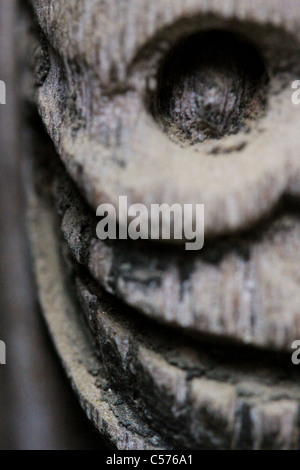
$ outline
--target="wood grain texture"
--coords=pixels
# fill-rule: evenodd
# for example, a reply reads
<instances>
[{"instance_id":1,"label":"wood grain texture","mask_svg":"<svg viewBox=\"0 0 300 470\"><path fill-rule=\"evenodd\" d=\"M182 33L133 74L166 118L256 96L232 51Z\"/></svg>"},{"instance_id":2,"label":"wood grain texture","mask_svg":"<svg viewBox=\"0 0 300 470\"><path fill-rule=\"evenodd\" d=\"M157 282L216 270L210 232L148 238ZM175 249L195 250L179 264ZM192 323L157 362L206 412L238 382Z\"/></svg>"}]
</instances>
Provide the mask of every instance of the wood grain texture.
<instances>
[{"instance_id":1,"label":"wood grain texture","mask_svg":"<svg viewBox=\"0 0 300 470\"><path fill-rule=\"evenodd\" d=\"M124 321L124 313L115 309L111 299L106 300L103 294L96 296L83 280L77 280L79 296L87 317L98 340L100 354L106 368L111 386L117 390L122 390L123 396L150 422L157 433L162 436L176 448L232 449L297 448L298 443L299 379L297 374L293 377L292 368L285 361L283 367L273 368L267 360L265 364L263 354L259 365L255 364L255 359L236 361L233 355L226 358L226 353L204 344L194 345L164 330L158 335L156 327L135 323L129 319ZM249 416L248 421L243 414L246 409ZM289 379L280 378L283 371ZM271 428L276 438L271 436Z\"/></svg>"},{"instance_id":2,"label":"wood grain texture","mask_svg":"<svg viewBox=\"0 0 300 470\"><path fill-rule=\"evenodd\" d=\"M39 108L47 129L52 137L67 168L93 207L109 202L118 207L118 195L127 195L130 203L144 203L148 207L153 203L204 203L206 208L206 235L226 233L251 226L275 207L285 193L299 194L298 142L299 112L290 103L290 83L299 76L299 2L293 1L283 4L280 0L272 1L181 1L167 0L154 2L130 0L123 2L83 1L55 2L33 1L41 28L46 39L48 61L43 61L45 70L44 81L38 92ZM179 42L195 33L213 29L228 31L242 36L256 48L262 57L269 83L265 96L268 106L262 118L254 121L248 130L221 140L210 139L206 144L181 147L166 135L153 117L148 107L152 94L157 91L160 65L167 55ZM216 153L219 158L211 158Z\"/></svg>"},{"instance_id":3,"label":"wood grain texture","mask_svg":"<svg viewBox=\"0 0 300 470\"><path fill-rule=\"evenodd\" d=\"M51 167L39 163L33 174L35 183L34 192L30 192L30 232L33 245L36 273L40 288L40 301L53 339L68 375L85 411L99 431L114 445L122 449L298 449L299 431L298 421L300 394L299 375L290 361L289 355L278 355L214 345L203 340L193 341L175 331L147 322L114 298L106 294L79 264L70 259L69 251L61 236L51 191ZM83 317L90 330L88 336Z\"/></svg>"},{"instance_id":4,"label":"wood grain texture","mask_svg":"<svg viewBox=\"0 0 300 470\"><path fill-rule=\"evenodd\" d=\"M37 166L33 163L31 185L27 185L29 233L34 260L34 269L39 288L39 299L47 325L56 349L71 384L77 396L82 407L91 421L112 446L122 450L138 450L163 449L167 446L132 409L122 400L122 396L110 389L107 379L103 362L99 361L90 341L80 317L78 305L71 289L61 252L61 241L57 234L57 218L49 191L49 168Z\"/></svg>"},{"instance_id":5,"label":"wood grain texture","mask_svg":"<svg viewBox=\"0 0 300 470\"><path fill-rule=\"evenodd\" d=\"M246 235L207 244L198 254L155 246L149 246L149 242L113 241L100 241L96 235L97 220L60 164L57 169L54 187L57 208L60 214L62 231L73 255L108 292L151 318L166 324L175 325L194 335L204 334L219 339L226 339L238 343L280 350L290 351L291 345L300 335L298 282L300 277L300 269L297 254L300 250L299 206L284 206L269 220L260 227Z\"/></svg>"},{"instance_id":6,"label":"wood grain texture","mask_svg":"<svg viewBox=\"0 0 300 470\"><path fill-rule=\"evenodd\" d=\"M121 10L113 3L80 1L66 6L34 2L43 35L39 68L38 106L45 124L68 171L93 209L100 203L112 202L118 211L118 197L126 194L129 203L182 203L204 203L206 248L198 257L182 255L180 246L169 253L153 249L126 249L120 244L108 246L89 239L87 247L81 247L74 234L81 232L80 221L75 221L78 210L70 208L64 219L64 231L75 252L84 251L90 270L106 289L153 318L202 333L260 346L288 350L295 337L299 336L299 272L297 260L299 223L297 213L299 180L298 135L300 113L291 104L291 83L300 73L299 23L300 17L299 4L294 1L283 8L280 2L165 2L124 2ZM222 235L227 240L213 239L210 244L211 235ZM285 199L296 196L296 207Z\"/></svg>"},{"instance_id":7,"label":"wood grain texture","mask_svg":"<svg viewBox=\"0 0 300 470\"><path fill-rule=\"evenodd\" d=\"M29 69L24 93L35 105L55 146L55 151L36 123L32 150L35 182L31 220L35 262L44 313L62 361L88 415L100 431L118 448L298 449L299 445L299 376L290 359L292 341L300 338L300 271L298 259L300 246L299 203L300 179L299 152L300 111L291 104L291 82L300 77L300 4L296 0L234 1L159 0L152 2L133 0L72 0L63 2L32 0L38 25L28 40L30 46L38 45L34 56L35 82ZM188 253L171 239L167 244L119 240L104 243L96 238L95 208L101 203L112 203L118 211L118 196L126 195L131 203L205 204L205 247L200 253Z\"/></svg>"}]
</instances>

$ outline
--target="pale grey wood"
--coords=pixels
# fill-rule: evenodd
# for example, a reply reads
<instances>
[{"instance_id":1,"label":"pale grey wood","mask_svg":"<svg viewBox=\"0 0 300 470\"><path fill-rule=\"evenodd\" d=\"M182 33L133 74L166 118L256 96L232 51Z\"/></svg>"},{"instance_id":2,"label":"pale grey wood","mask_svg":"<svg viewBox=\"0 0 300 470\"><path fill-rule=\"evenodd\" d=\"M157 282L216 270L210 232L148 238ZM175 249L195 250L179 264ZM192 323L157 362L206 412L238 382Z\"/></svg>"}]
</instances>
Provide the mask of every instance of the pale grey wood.
<instances>
[{"instance_id":1,"label":"pale grey wood","mask_svg":"<svg viewBox=\"0 0 300 470\"><path fill-rule=\"evenodd\" d=\"M283 195L297 196L299 189L299 163L298 152L300 116L298 108L291 104L291 82L300 75L299 2L293 1L284 4L280 1L232 2L164 1L151 3L129 0L122 3L97 1L91 3L87 1L62 3L33 2L44 37L40 47L36 98L42 118L64 164L94 212L98 204L111 202L118 208L118 195L126 195L129 203L205 203L205 247L201 255L189 256L176 246L160 255L159 251L127 249L118 244L109 247L91 237L86 248L86 264L94 276L107 290L154 319L196 332L263 347L289 350L292 342L300 336L300 292L299 285L300 271L297 255L299 251L299 217L289 201L279 210ZM226 135L220 139L212 138L194 145L186 139L182 146L175 138L176 132L161 126L151 108L155 103L160 82L172 76L172 53L176 58L177 43L183 38L190 38L188 43L193 50L193 33L215 28L242 34L252 45L251 52L234 39L228 40L227 53L214 68L206 57L205 65L209 77L223 78L228 94L232 83L241 82L247 85L234 88L236 106L225 108L220 103L223 88L213 87L214 95L210 96L211 79L200 85L214 103L212 117L206 117L205 107L188 114L193 102L190 96L186 102L178 96L173 98L181 110L179 125L172 113L160 119L172 121L169 127L183 127L197 137L198 127L219 117L221 106L225 115L249 113L259 108L247 125L237 125L236 135ZM63 229L75 252L82 249L75 236L81 229L76 208L71 206L64 216ZM207 74L186 65L188 71L179 79L186 82L186 95L194 94L193 83ZM256 77L255 48L258 62L264 64L268 87ZM167 60L171 68L166 76L160 73L160 63ZM238 61L241 47L247 56L249 64ZM211 240L211 234L229 237L224 244L220 238ZM233 70L224 68L223 60L233 65ZM211 53L223 46L221 38ZM176 94L180 86L172 82ZM253 88L252 101L247 98ZM245 232L236 239L242 227ZM201 115L200 124L194 115Z\"/></svg>"},{"instance_id":2,"label":"pale grey wood","mask_svg":"<svg viewBox=\"0 0 300 470\"><path fill-rule=\"evenodd\" d=\"M195 342L169 329L163 328L159 330L153 322L148 323L104 292L74 261L68 262L68 252L59 232L59 226L51 192L51 168L46 164L47 158L47 152L34 173L35 191L29 193L30 207L30 229L41 303L51 334L68 375L86 413L102 434L120 449L152 448L257 449L298 449L299 427L298 419L300 394L298 370L291 364L290 356L277 357L269 353L217 346L203 341ZM74 302L74 277L81 308L79 311ZM87 336L85 326L81 321L84 312L91 331L91 337Z\"/></svg>"},{"instance_id":3,"label":"pale grey wood","mask_svg":"<svg viewBox=\"0 0 300 470\"><path fill-rule=\"evenodd\" d=\"M291 106L291 81L299 77L299 34L300 6L298 0L290 0L284 3L280 0L227 1L169 0L151 2L134 0L106 2L102 1L72 0L67 3L33 1L40 25L50 46L47 61L43 53L44 80L37 93L40 112L66 166L94 209L101 203L111 202L118 208L118 195L127 195L129 204L140 202L148 206L152 203L203 203L206 207L205 235L226 233L251 226L275 207L283 194L299 194L299 163L297 143L300 118L297 107ZM182 147L167 136L153 118L147 104L156 88L159 65L165 56L180 40L200 31L215 28L241 33L257 47L263 58L270 81L266 94L268 106L263 118L253 123L249 132L241 132L217 142L213 139L204 144Z\"/></svg>"}]
</instances>

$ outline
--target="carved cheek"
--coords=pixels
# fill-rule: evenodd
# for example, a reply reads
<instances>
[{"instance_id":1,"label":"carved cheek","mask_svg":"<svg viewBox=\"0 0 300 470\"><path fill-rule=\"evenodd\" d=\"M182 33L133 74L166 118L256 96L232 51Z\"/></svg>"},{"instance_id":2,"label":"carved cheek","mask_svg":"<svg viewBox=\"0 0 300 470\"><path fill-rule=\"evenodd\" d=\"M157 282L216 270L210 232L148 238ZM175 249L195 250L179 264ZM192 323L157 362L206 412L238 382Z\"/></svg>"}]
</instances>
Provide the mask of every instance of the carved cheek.
<instances>
[{"instance_id":1,"label":"carved cheek","mask_svg":"<svg viewBox=\"0 0 300 470\"><path fill-rule=\"evenodd\" d=\"M219 233L247 227L273 208L286 192L299 193L298 148L295 144L300 123L300 115L291 102L291 84L299 75L299 35L297 26L300 10L297 2L291 2L292 19L278 1L265 4L258 9L244 3L227 2L226 10L219 2L191 2L155 2L151 7L143 1L138 9L133 9L131 1L126 3L123 14L111 5L70 2L70 7L64 9L58 5L40 9L40 24L50 39L50 72L39 93L41 111L68 168L95 207L101 202L111 202L117 205L119 195L127 194L131 203L204 203L206 207L206 233ZM59 26L62 21L69 23L68 40L63 35ZM144 24L144 17L151 18Z\"/></svg>"}]
</instances>

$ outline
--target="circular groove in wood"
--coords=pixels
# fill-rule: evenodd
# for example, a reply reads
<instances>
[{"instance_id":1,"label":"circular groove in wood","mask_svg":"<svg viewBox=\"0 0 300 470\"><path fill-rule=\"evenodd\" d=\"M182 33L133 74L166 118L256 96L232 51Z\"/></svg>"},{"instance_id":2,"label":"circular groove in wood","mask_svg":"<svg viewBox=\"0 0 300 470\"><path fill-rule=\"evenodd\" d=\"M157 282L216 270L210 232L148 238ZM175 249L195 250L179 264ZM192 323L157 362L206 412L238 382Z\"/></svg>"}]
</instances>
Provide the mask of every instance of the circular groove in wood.
<instances>
[{"instance_id":1,"label":"circular groove in wood","mask_svg":"<svg viewBox=\"0 0 300 470\"><path fill-rule=\"evenodd\" d=\"M229 32L215 30L195 34L183 40L168 53L158 73L154 115L166 132L181 141L193 144L205 141L207 139L219 139L226 135L238 133L240 129L245 127L247 120L256 118L264 107L264 86L266 82L266 74L263 62L257 50L249 43Z\"/></svg>"}]
</instances>

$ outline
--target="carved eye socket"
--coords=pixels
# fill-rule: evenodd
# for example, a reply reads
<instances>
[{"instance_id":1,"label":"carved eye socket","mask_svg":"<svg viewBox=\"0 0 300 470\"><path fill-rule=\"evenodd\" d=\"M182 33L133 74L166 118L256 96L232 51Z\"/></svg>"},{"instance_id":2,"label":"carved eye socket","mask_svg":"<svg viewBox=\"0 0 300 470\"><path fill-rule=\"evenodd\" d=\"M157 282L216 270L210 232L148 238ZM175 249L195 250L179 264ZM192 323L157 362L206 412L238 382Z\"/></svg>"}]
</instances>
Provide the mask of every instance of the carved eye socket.
<instances>
[{"instance_id":1,"label":"carved eye socket","mask_svg":"<svg viewBox=\"0 0 300 470\"><path fill-rule=\"evenodd\" d=\"M157 80L157 88L154 96L152 113L163 129L174 140L189 144L195 144L210 139L219 139L228 134L234 134L244 127L250 119L256 118L263 113L265 106L265 86L267 76L263 61L255 47L238 36L228 32L215 30L191 35L188 39L182 41L169 52L159 69Z\"/></svg>"}]
</instances>

